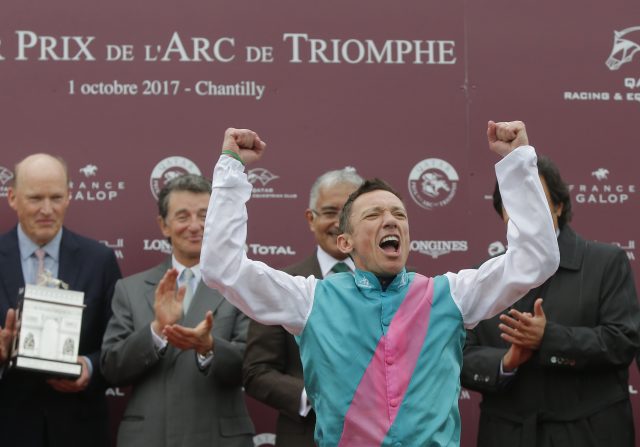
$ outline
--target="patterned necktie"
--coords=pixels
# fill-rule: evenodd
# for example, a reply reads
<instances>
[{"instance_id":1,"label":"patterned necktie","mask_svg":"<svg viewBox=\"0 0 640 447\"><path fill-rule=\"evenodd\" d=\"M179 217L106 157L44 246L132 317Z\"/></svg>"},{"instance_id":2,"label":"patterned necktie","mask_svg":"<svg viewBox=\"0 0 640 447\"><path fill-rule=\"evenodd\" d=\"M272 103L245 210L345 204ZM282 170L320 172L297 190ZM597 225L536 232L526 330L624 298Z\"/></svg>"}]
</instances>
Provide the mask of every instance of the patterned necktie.
<instances>
[{"instance_id":1,"label":"patterned necktie","mask_svg":"<svg viewBox=\"0 0 640 447\"><path fill-rule=\"evenodd\" d=\"M37 259L38 263L38 267L35 279L34 284L38 284L41 278L43 277L45 268L44 267L44 261L46 254L45 250L41 248L37 248L34 253Z\"/></svg>"},{"instance_id":2,"label":"patterned necktie","mask_svg":"<svg viewBox=\"0 0 640 447\"><path fill-rule=\"evenodd\" d=\"M184 298L183 303L183 315L187 313L193 297L193 292L192 279L194 278L194 274L192 270L186 267L181 274L181 279L182 285L184 285L186 289Z\"/></svg>"},{"instance_id":3,"label":"patterned necktie","mask_svg":"<svg viewBox=\"0 0 640 447\"><path fill-rule=\"evenodd\" d=\"M331 271L334 273L351 272L351 270L348 265L344 262L338 262L332 267Z\"/></svg>"}]
</instances>

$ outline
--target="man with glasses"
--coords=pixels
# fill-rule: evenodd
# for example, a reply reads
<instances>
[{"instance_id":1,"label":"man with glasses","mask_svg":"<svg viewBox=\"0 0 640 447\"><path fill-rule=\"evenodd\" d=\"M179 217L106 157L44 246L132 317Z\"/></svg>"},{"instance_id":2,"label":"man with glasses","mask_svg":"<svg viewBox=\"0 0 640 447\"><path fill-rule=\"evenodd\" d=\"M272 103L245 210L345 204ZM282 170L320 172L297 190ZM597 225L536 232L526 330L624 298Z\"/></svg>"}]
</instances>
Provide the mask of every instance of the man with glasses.
<instances>
[{"instance_id":1,"label":"man with glasses","mask_svg":"<svg viewBox=\"0 0 640 447\"><path fill-rule=\"evenodd\" d=\"M252 321L250 324L243 368L243 379L246 392L258 400L278 410L279 414L276 430L276 447L314 447L315 414L308 400L304 386L302 367L299 349L294 337L281 326L269 326ZM355 272L354 262L344 253L340 251L337 245L339 214L349 195L361 185L363 180L353 168L348 167L343 169L326 172L315 181L310 192L309 208L305 212L305 217L317 243L317 248L311 255L302 261L283 270L292 275L308 276L313 275L317 278L325 278L333 274L346 271Z\"/></svg>"}]
</instances>

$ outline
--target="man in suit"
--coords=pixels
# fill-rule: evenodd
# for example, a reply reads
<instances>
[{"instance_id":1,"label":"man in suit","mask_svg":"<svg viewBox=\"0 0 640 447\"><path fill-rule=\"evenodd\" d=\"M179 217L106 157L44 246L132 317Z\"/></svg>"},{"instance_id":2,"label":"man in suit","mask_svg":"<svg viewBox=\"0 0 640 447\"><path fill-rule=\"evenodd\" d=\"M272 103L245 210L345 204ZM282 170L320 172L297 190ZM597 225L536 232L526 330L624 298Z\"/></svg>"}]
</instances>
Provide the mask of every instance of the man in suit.
<instances>
[{"instance_id":1,"label":"man in suit","mask_svg":"<svg viewBox=\"0 0 640 447\"><path fill-rule=\"evenodd\" d=\"M509 310L489 320L484 321L468 332L461 378L464 386L483 393L478 440L478 446L504 447L533 446L634 446L634 428L628 389L628 368L640 344L640 317L633 277L625 252L616 246L584 240L568 225L572 215L569 191L551 160L539 157L538 168L556 229L559 234L560 266L556 273L541 286L532 290ZM503 207L499 187L494 190L494 208L506 222L509 218Z\"/></svg>"},{"instance_id":2,"label":"man in suit","mask_svg":"<svg viewBox=\"0 0 640 447\"><path fill-rule=\"evenodd\" d=\"M8 349L7 343L13 338L18 291L26 284L35 284L40 273L46 270L54 277L68 284L70 289L84 292L84 306L78 361L82 366L82 372L77 380L53 378L20 370L6 370L6 363L0 383L0 428L3 446L106 446L108 442L108 415L104 393L106 386L100 367L100 348L104 331L110 316L110 301L115 283L122 276L112 250L97 242L78 235L62 226L69 202L68 176L66 166L62 160L46 154L35 154L27 157L16 165L14 182L8 193L9 204L17 213L18 225L7 233L0 236L0 321L5 321L5 328L0 331L0 361L6 361Z\"/></svg>"},{"instance_id":3,"label":"man in suit","mask_svg":"<svg viewBox=\"0 0 640 447\"><path fill-rule=\"evenodd\" d=\"M243 369L243 377L245 389L249 395L279 410L276 432L276 447L299 447L314 446L313 438L315 423L315 414L308 402L304 388L302 368L298 346L293 336L281 326L268 326L252 321L250 325ZM309 206L305 213L309 228L314 235L317 243L317 248L311 255L302 261L283 270L292 275L326 277L332 274L334 270L344 271L345 267L353 272L355 267L352 260L338 249L336 240L339 233L338 218L341 210L349 195L359 187L363 180L353 168L348 167L343 169L326 172L315 181L311 188Z\"/></svg>"},{"instance_id":4,"label":"man in suit","mask_svg":"<svg viewBox=\"0 0 640 447\"><path fill-rule=\"evenodd\" d=\"M218 293L202 284L199 268L204 223L211 190L210 182L197 175L184 175L169 182L160 193L158 199L158 223L163 234L171 242L173 255L157 266L117 282L113 302L113 316L109 323L103 342L102 364L106 379L117 385L133 385L132 393L118 431L118 446L188 447L193 446L251 447L254 428L245 406L241 383L241 367L249 320ZM174 344L167 344L166 334L174 335Z\"/></svg>"}]
</instances>

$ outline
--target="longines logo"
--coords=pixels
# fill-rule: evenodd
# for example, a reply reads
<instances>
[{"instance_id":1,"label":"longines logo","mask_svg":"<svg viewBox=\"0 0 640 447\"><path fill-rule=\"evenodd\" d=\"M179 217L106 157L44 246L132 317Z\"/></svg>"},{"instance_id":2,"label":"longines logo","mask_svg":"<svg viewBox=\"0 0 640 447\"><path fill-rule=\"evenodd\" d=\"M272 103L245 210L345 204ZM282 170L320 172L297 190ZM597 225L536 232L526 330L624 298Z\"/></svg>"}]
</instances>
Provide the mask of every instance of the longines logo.
<instances>
[{"instance_id":1,"label":"longines logo","mask_svg":"<svg viewBox=\"0 0 640 447\"><path fill-rule=\"evenodd\" d=\"M295 193L284 193L278 192L272 187L268 187L266 186L276 179L280 178L279 176L264 168L255 168L247 171L247 180L253 185L252 194L252 199L257 199L261 198L268 199L296 199L298 195Z\"/></svg>"},{"instance_id":2,"label":"longines logo","mask_svg":"<svg viewBox=\"0 0 640 447\"><path fill-rule=\"evenodd\" d=\"M171 244L167 240L163 239L144 239L143 242L143 251L155 251L167 254L172 254L172 249Z\"/></svg>"},{"instance_id":3,"label":"longines logo","mask_svg":"<svg viewBox=\"0 0 640 447\"><path fill-rule=\"evenodd\" d=\"M413 252L418 252L430 256L434 259L436 259L440 256L455 252L466 252L468 249L468 242L463 240L454 241L436 240L415 240L410 242L410 250Z\"/></svg>"},{"instance_id":4,"label":"longines logo","mask_svg":"<svg viewBox=\"0 0 640 447\"><path fill-rule=\"evenodd\" d=\"M118 238L115 243L109 243L109 241L105 240L100 240L99 242L112 249L114 252L117 259L124 259L124 251L123 253L124 245L124 239L122 238Z\"/></svg>"},{"instance_id":5,"label":"longines logo","mask_svg":"<svg viewBox=\"0 0 640 447\"><path fill-rule=\"evenodd\" d=\"M150 185L151 191L155 199L157 199L158 194L167 182L181 175L190 174L201 175L201 171L193 161L181 156L173 156L164 159L157 163L153 169L150 178Z\"/></svg>"},{"instance_id":6,"label":"longines logo","mask_svg":"<svg viewBox=\"0 0 640 447\"><path fill-rule=\"evenodd\" d=\"M609 169L604 167L599 167L591 171L590 175L596 181L579 184L570 184L569 188L576 203L581 204L622 204L626 202L630 199L631 195L636 193L636 184L626 184L611 182L609 177L611 173Z\"/></svg>"},{"instance_id":7,"label":"longines logo","mask_svg":"<svg viewBox=\"0 0 640 447\"><path fill-rule=\"evenodd\" d=\"M99 169L97 165L89 163L78 169L78 173L82 175L82 179L78 181L70 180L69 185L71 199L78 201L97 202L112 201L119 197L120 192L125 189L125 181L121 180L106 180L100 179L97 175Z\"/></svg>"},{"instance_id":8,"label":"longines logo","mask_svg":"<svg viewBox=\"0 0 640 447\"><path fill-rule=\"evenodd\" d=\"M617 88L613 87L609 84L605 86L599 85L589 89L580 91L570 90L563 92L563 99L567 101L622 102L631 101L640 102L640 72L634 76L622 78L622 86ZM613 72L619 70L622 65L632 62L635 56L640 50L640 26L635 26L613 32L614 36L611 51L605 62L606 67ZM634 64L631 64L631 69L640 68L637 59Z\"/></svg>"},{"instance_id":9,"label":"longines logo","mask_svg":"<svg viewBox=\"0 0 640 447\"><path fill-rule=\"evenodd\" d=\"M0 166L0 197L7 197L8 193L8 189L10 185L11 181L14 177L13 172L7 168Z\"/></svg>"},{"instance_id":10,"label":"longines logo","mask_svg":"<svg viewBox=\"0 0 640 447\"><path fill-rule=\"evenodd\" d=\"M291 246L273 245L265 245L253 243L245 244L245 251L250 255L274 255L295 256L296 254L295 250Z\"/></svg>"},{"instance_id":11,"label":"longines logo","mask_svg":"<svg viewBox=\"0 0 640 447\"><path fill-rule=\"evenodd\" d=\"M456 193L459 177L454 167L445 160L434 158L430 158L421 161L414 166L410 173L408 181L408 187L414 202L424 209L430 210L437 207L446 206L452 200Z\"/></svg>"}]
</instances>

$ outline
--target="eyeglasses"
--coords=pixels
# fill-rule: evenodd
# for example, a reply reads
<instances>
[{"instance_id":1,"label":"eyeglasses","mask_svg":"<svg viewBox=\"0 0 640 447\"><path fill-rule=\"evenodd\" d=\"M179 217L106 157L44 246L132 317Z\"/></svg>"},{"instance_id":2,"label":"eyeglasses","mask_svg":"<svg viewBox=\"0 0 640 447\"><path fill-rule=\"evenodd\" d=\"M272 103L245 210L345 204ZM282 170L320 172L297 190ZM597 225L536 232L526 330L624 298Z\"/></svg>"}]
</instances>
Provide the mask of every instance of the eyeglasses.
<instances>
[{"instance_id":1,"label":"eyeglasses","mask_svg":"<svg viewBox=\"0 0 640 447\"><path fill-rule=\"evenodd\" d=\"M327 209L319 211L312 209L311 208L311 212L315 215L322 219L327 220L331 220L338 219L338 218L340 214L340 210L336 209Z\"/></svg>"}]
</instances>

